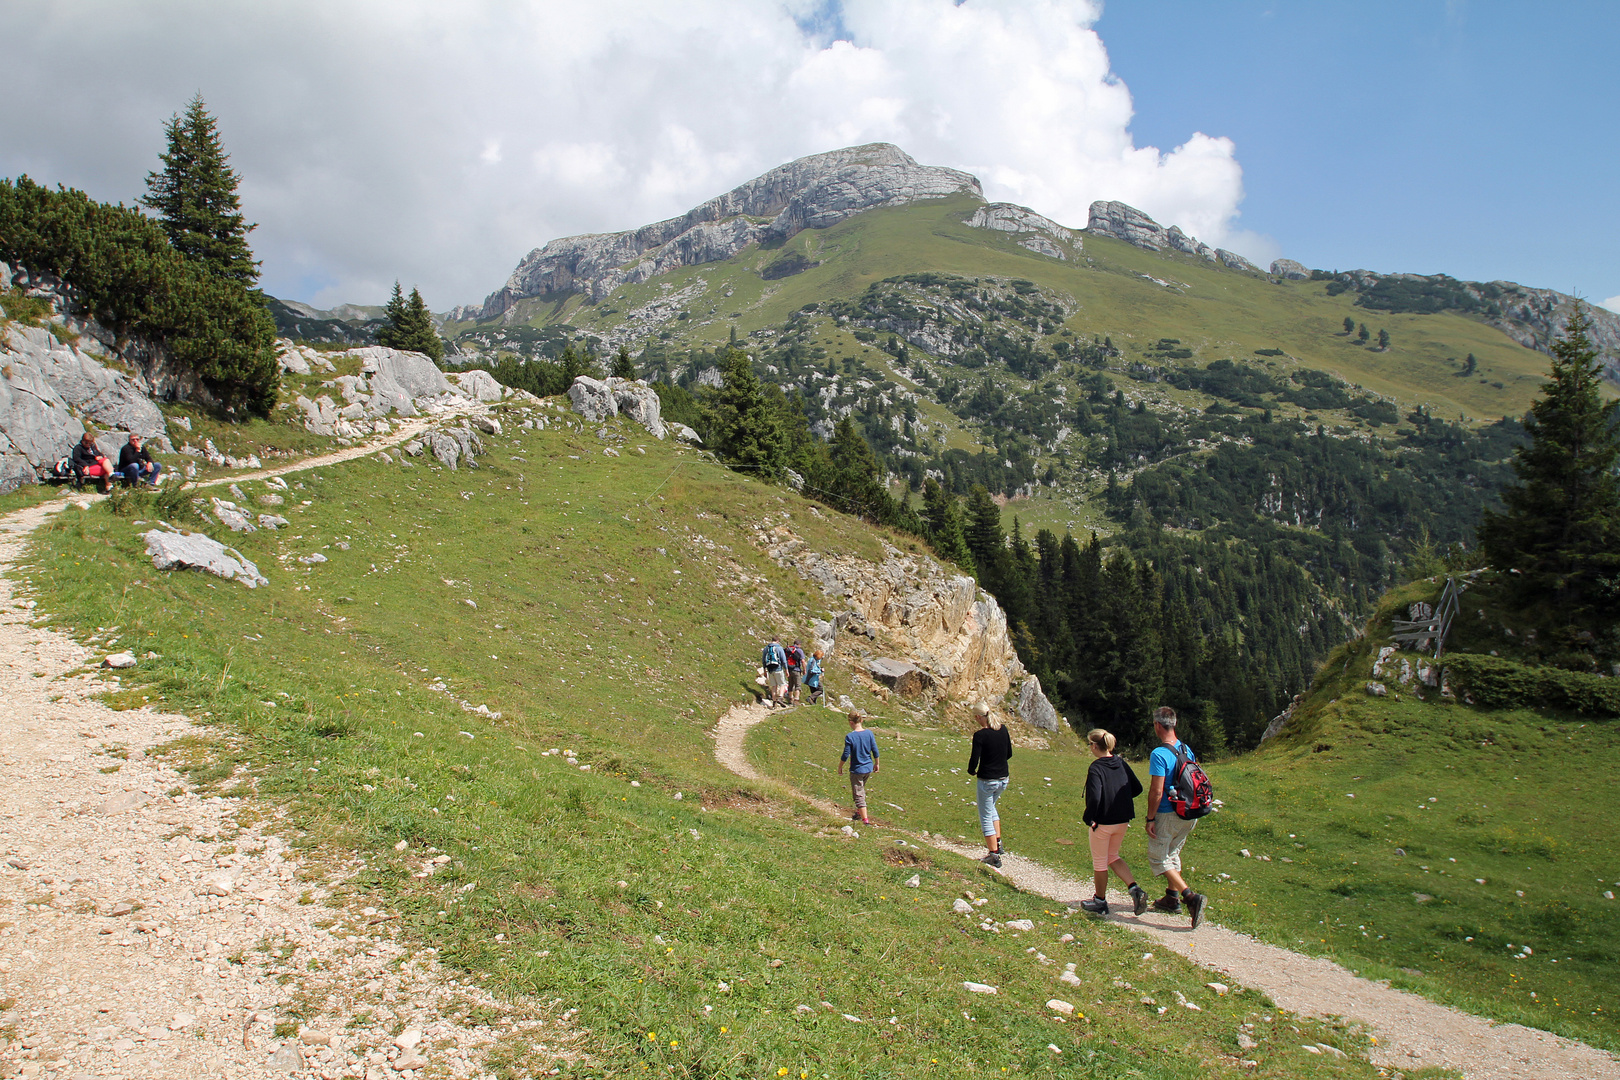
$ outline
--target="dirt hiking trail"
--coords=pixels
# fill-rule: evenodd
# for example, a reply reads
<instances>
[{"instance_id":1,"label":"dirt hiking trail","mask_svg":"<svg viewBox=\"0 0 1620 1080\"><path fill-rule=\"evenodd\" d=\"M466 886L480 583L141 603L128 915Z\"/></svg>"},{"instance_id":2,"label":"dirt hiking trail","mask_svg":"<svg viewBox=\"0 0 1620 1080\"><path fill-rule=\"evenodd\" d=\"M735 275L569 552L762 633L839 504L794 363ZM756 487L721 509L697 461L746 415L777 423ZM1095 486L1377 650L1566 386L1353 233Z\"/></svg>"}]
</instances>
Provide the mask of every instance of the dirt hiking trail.
<instances>
[{"instance_id":1,"label":"dirt hiking trail","mask_svg":"<svg viewBox=\"0 0 1620 1080\"><path fill-rule=\"evenodd\" d=\"M289 846L278 810L252 798L248 785L201 797L153 748L204 732L188 718L142 708L115 712L98 699L110 686L88 670L113 644L92 650L63 634L34 625L34 604L21 595L19 565L30 533L62 510L89 505L86 495L74 495L0 516L0 854L0 1076L65 1080L209 1080L280 1076L413 1080L425 1077L494 1078L485 1063L496 1044L539 1076L580 1055L562 1002L502 1001L438 965L434 950L398 936L392 914L344 902L342 882L364 863L345 854L305 855ZM409 426L383 440L252 474L260 479L364 456L417 433ZM488 1025L457 1021L474 1010ZM423 874L439 869L424 852Z\"/></svg>"},{"instance_id":2,"label":"dirt hiking trail","mask_svg":"<svg viewBox=\"0 0 1620 1080\"><path fill-rule=\"evenodd\" d=\"M1207 921L1194 933L1185 919L1150 912L1140 918L1117 913L1133 908L1125 893L1111 893L1109 919L1239 984L1265 993L1282 1009L1311 1017L1341 1017L1365 1026L1379 1039L1368 1055L1375 1064L1398 1068L1442 1067L1461 1071L1470 1080L1613 1080L1620 1077L1620 1061L1605 1051L1517 1024L1498 1024L1356 975L1332 962L1279 948ZM1008 854L1000 871L1019 889L1073 906L1093 894L1092 882L1074 879L1024 856ZM714 728L716 758L722 765L746 779L765 779L747 761L744 744L748 730L779 712L763 704L743 704L728 710ZM884 826L884 830L975 861L982 856L983 848ZM838 819L847 820L847 809L799 793L799 797Z\"/></svg>"}]
</instances>

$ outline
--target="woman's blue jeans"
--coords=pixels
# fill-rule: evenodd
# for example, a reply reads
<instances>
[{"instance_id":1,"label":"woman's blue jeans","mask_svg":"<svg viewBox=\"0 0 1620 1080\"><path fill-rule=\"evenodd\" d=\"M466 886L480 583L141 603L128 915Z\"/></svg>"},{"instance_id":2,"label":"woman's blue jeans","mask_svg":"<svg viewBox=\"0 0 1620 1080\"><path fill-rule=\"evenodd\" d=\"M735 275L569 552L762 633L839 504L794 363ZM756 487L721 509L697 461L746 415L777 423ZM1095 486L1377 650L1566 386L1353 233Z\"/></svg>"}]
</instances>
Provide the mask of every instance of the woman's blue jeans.
<instances>
[{"instance_id":1,"label":"woman's blue jeans","mask_svg":"<svg viewBox=\"0 0 1620 1080\"><path fill-rule=\"evenodd\" d=\"M999 816L996 807L996 802L1006 789L1009 782L1008 777L994 780L977 780L977 807L984 837L996 835Z\"/></svg>"}]
</instances>

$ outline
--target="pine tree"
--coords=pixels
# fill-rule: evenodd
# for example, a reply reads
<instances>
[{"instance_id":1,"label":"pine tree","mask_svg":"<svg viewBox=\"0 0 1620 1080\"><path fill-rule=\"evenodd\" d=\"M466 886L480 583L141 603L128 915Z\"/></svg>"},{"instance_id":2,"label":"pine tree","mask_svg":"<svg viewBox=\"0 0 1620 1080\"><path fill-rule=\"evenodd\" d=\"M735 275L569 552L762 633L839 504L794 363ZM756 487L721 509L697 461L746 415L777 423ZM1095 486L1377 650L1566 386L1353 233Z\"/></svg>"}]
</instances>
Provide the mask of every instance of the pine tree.
<instances>
[{"instance_id":1,"label":"pine tree","mask_svg":"<svg viewBox=\"0 0 1620 1080\"><path fill-rule=\"evenodd\" d=\"M713 446L724 458L765 478L777 478L783 468L786 443L776 412L770 407L747 355L739 349L729 349L723 360L723 384L712 397L709 429Z\"/></svg>"},{"instance_id":2,"label":"pine tree","mask_svg":"<svg viewBox=\"0 0 1620 1080\"><path fill-rule=\"evenodd\" d=\"M173 116L164 128L169 150L160 156L164 170L147 174L147 195L138 202L156 213L172 245L186 257L207 266L215 275L251 287L257 283L259 269L245 236L257 226L246 224L236 191L242 177L231 168L220 139L215 119L207 110L201 95L194 96L183 115Z\"/></svg>"},{"instance_id":3,"label":"pine tree","mask_svg":"<svg viewBox=\"0 0 1620 1080\"><path fill-rule=\"evenodd\" d=\"M621 344L615 357L611 372L612 377L630 380L635 380L635 369L627 344Z\"/></svg>"},{"instance_id":4,"label":"pine tree","mask_svg":"<svg viewBox=\"0 0 1620 1080\"><path fill-rule=\"evenodd\" d=\"M408 300L403 297L400 283L396 280L391 298L384 308L387 324L378 329L376 337L379 344L404 351L421 352L437 363L443 358L443 344L433 324L432 318L417 288L413 289Z\"/></svg>"},{"instance_id":5,"label":"pine tree","mask_svg":"<svg viewBox=\"0 0 1620 1080\"><path fill-rule=\"evenodd\" d=\"M939 555L971 574L975 572L974 562L963 532L962 518L956 499L942 488L936 480L930 478L925 481L923 495L924 504L923 519L928 538Z\"/></svg>"},{"instance_id":6,"label":"pine tree","mask_svg":"<svg viewBox=\"0 0 1620 1080\"><path fill-rule=\"evenodd\" d=\"M1349 335L1355 332L1355 321L1352 317L1346 316L1343 323L1345 335Z\"/></svg>"},{"instance_id":7,"label":"pine tree","mask_svg":"<svg viewBox=\"0 0 1620 1080\"><path fill-rule=\"evenodd\" d=\"M1595 603L1612 610L1620 599L1620 478L1615 471L1620 458L1620 432L1616 426L1617 400L1604 403L1601 391L1601 367L1587 333L1589 322L1578 310L1561 340L1553 345L1549 378L1524 423L1530 442L1517 450L1514 468L1520 482L1502 493L1504 513L1485 512L1478 534L1486 555L1499 570L1518 569L1528 596L1556 596L1576 604Z\"/></svg>"}]
</instances>

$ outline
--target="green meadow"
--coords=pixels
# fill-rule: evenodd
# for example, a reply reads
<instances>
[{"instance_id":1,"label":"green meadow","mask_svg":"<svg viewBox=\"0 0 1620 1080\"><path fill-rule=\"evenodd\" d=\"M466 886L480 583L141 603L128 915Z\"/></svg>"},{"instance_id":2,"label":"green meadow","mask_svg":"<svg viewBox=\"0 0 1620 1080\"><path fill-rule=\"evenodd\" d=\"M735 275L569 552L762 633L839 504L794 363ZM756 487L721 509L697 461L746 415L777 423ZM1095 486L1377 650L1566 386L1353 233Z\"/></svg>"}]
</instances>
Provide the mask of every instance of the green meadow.
<instances>
[{"instance_id":1,"label":"green meadow","mask_svg":"<svg viewBox=\"0 0 1620 1080\"><path fill-rule=\"evenodd\" d=\"M154 572L140 539L157 507L144 496L65 510L37 533L22 575L45 623L89 643L156 653L107 690L114 704L185 711L205 726L169 751L204 789L249 792L287 812L288 835L312 854L358 852L366 868L344 887L347 902L390 905L403 930L497 993L559 999L576 1008L588 1055L575 1064L535 1055L501 1064L509 1078L561 1067L570 1075L720 1077L1102 1076L1374 1076L1366 1061L1304 1054L1307 1040L1362 1052L1366 1035L1349 1027L1285 1016L1252 990L1217 997L1203 972L1177 959L1145 959L1134 935L1014 890L985 868L898 845L880 828L853 840L777 783L743 783L714 763L709 730L725 707L751 697L759 640L783 619L798 627L828 613L822 598L766 559L753 542L757 526L784 523L821 550L875 554L872 531L615 421L604 439L576 421L523 433L507 411L508 435L488 439L478 468L451 472L422 458L406 469L365 458L287 475L286 529L220 537L260 565L271 584L254 590L199 574ZM965 890L987 899L981 917L1033 920L1034 931L986 933L950 909ZM886 774L881 798L925 778L922 759ZM878 710L835 665L829 688ZM1074 775L1078 756L1052 752L1052 776ZM1238 1025L1253 1024L1260 1049L1238 1054ZM430 851L452 857L436 875L415 877ZM832 765L837 744L819 736L813 760ZM1074 1003L1078 1015L1061 1018L1045 1006L1051 997ZM966 980L998 986L995 997L964 992ZM778 773L790 784L810 785L801 765ZM1080 987L1058 982L1064 963L1076 963ZM1034 854L1035 833L1012 833L1014 846ZM1204 1011L1173 1007L1178 989Z\"/></svg>"},{"instance_id":2,"label":"green meadow","mask_svg":"<svg viewBox=\"0 0 1620 1080\"><path fill-rule=\"evenodd\" d=\"M1365 694L1380 638L1375 631L1330 655L1291 732L1252 753L1209 765L1221 809L1201 822L1183 855L1191 882L1211 898L1210 920L1483 1016L1550 1030L1610 1049L1620 1048L1610 984L1620 952L1620 905L1604 896L1620 889L1620 867L1600 800L1620 779L1620 730L1611 722L1519 711L1489 711L1396 690L1386 699ZM870 794L884 823L975 839L977 832L966 732L882 715L875 720L884 763ZM1089 754L1078 735L1063 733L1052 750L1016 750L1002 816L1006 847L1088 880L1091 863L1082 818ZM798 709L752 731L748 749L760 770L827 799L848 799L834 770L845 724L835 711ZM1141 879L1147 877L1146 840L1139 823L1129 832L1123 854ZM1393 596L1374 625L1386 625L1391 608L1434 587L1421 583ZM1124 753L1146 785L1145 748Z\"/></svg>"}]
</instances>

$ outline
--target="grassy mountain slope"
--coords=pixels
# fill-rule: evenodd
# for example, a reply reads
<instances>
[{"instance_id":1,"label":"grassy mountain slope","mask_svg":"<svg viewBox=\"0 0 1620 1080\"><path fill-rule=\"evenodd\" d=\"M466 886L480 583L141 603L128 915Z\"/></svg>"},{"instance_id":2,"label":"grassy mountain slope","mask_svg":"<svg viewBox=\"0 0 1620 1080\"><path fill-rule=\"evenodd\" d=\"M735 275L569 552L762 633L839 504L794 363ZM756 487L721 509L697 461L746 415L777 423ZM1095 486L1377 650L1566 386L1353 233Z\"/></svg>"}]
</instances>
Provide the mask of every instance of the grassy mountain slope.
<instances>
[{"instance_id":1,"label":"grassy mountain slope","mask_svg":"<svg viewBox=\"0 0 1620 1080\"><path fill-rule=\"evenodd\" d=\"M1211 919L1288 948L1326 957L1360 973L1494 1019L1542 1028L1620 1050L1610 984L1620 944L1620 909L1610 896L1620 885L1602 798L1620 779L1620 730L1614 723L1526 710L1485 710L1397 689L1391 698L1370 698L1365 689L1392 610L1414 599L1433 600L1434 586L1422 582L1392 595L1365 637L1333 653L1284 736L1209 770L1223 809L1200 824L1185 855L1192 881L1212 898ZM1066 753L1014 752L1013 783L1003 805L1007 847L1084 877L1091 866L1081 816L1089 755L1073 740ZM908 827L971 835L972 779L966 776L967 734L943 727L880 731L888 749L876 791L885 815ZM841 788L822 749L838 737L838 718L809 714L756 730L749 747L763 772L792 777L807 790L834 799ZM1138 825L1127 838L1123 857L1145 876L1145 840ZM1145 782L1146 760L1130 762Z\"/></svg>"},{"instance_id":2,"label":"grassy mountain slope","mask_svg":"<svg viewBox=\"0 0 1620 1080\"><path fill-rule=\"evenodd\" d=\"M769 784L741 784L713 763L707 731L722 708L751 694L759 639L781 618L803 628L823 600L752 547L754 524L787 519L804 539L826 550L875 554L871 531L615 421L608 443L582 424L492 438L478 470L393 469L368 458L290 476L287 530L228 537L269 573L271 585L252 591L195 574L155 574L138 538L152 507L70 509L39 537L27 576L42 611L86 640L161 654L128 673L113 700L183 710L212 724L210 735L174 749L203 784L250 787L288 808L301 842L358 848L368 867L352 884L355 901L392 904L408 931L496 991L558 997L578 1008L593 1055L574 1075L797 1076L1049 1075L1053 1076L1374 1075L1367 1063L1302 1055L1300 1040L1364 1047L1357 1032L1276 1015L1256 993L1220 997L1201 988L1207 976L1178 961L1145 961L1131 936L1042 905L974 866L915 856L874 829L855 841ZM983 934L949 911L963 888L987 896L995 919L1032 918L1034 932ZM1234 1036L1240 1023L1256 1024L1258 1070L1240 1068ZM1139 999L1172 1000L1179 989L1204 1009L1160 1014ZM504 1076L532 1075L555 1064L541 1053L504 1066ZM889 716L835 667L830 686ZM1059 1023L1043 1003L1065 996L1085 1015ZM423 859L441 851L453 860L436 874L418 878ZM1084 982L1071 991L1054 977L1072 959ZM968 979L1000 986L993 999L963 992Z\"/></svg>"},{"instance_id":3,"label":"grassy mountain slope","mask_svg":"<svg viewBox=\"0 0 1620 1080\"><path fill-rule=\"evenodd\" d=\"M1081 259L1062 262L1020 248L1011 236L962 224L975 204L964 197L864 213L826 230L807 230L776 251L752 248L725 262L689 267L619 291L594 307L578 298L521 301L514 321L545 325L563 320L586 332L611 336L625 324L625 315L665 295L690 294L678 309L690 318L660 324L679 341L691 344L723 342L734 324L740 334L780 324L804 304L854 296L876 281L903 274L925 272L1024 279L1071 295L1080 305L1064 326L1078 334L1111 335L1131 359L1160 337L1180 337L1202 363L1225 356L1250 357L1255 349L1279 348L1305 367L1322 368L1409 406L1428 404L1438 415L1492 418L1520 413L1534 395L1546 359L1483 323L1457 314L1411 315L1374 312L1354 306L1354 293L1328 296L1324 282L1279 282L1176 253L1150 252L1108 237L1086 235ZM1360 347L1341 335L1346 316L1390 331L1394 343L1387 354ZM820 264L788 278L768 282L758 273L790 250ZM1473 353L1480 361L1478 372L1469 378L1457 378L1458 365L1446 361ZM876 360L877 349L862 349L861 354Z\"/></svg>"}]
</instances>

